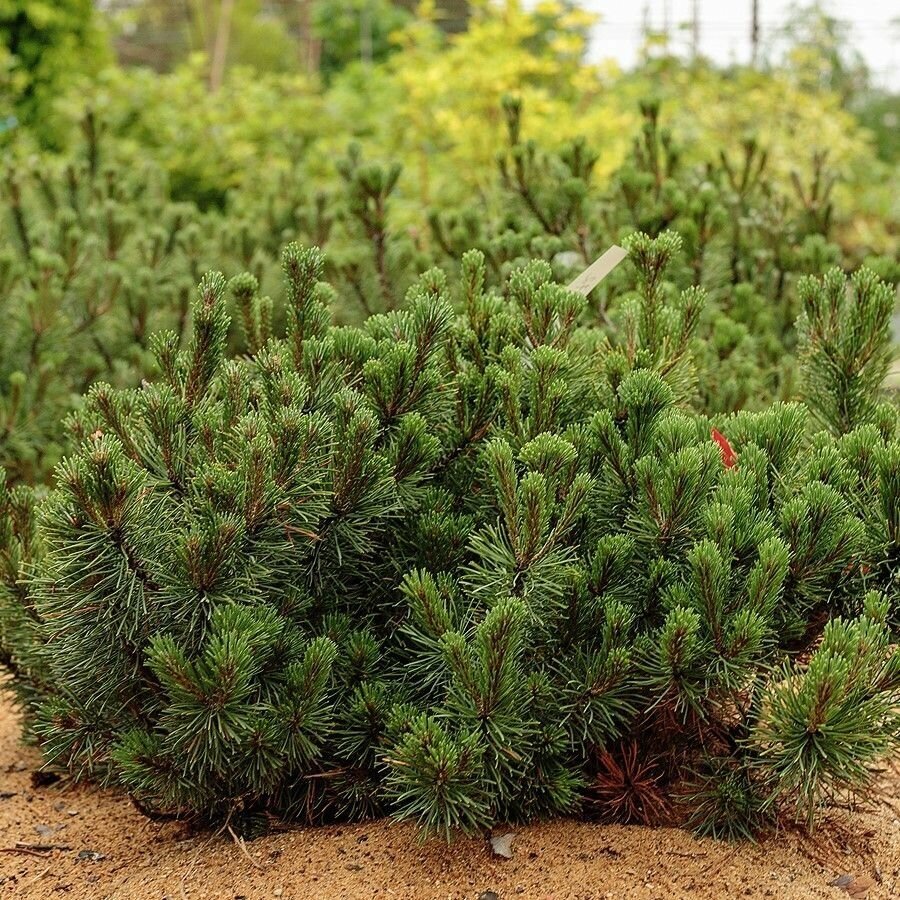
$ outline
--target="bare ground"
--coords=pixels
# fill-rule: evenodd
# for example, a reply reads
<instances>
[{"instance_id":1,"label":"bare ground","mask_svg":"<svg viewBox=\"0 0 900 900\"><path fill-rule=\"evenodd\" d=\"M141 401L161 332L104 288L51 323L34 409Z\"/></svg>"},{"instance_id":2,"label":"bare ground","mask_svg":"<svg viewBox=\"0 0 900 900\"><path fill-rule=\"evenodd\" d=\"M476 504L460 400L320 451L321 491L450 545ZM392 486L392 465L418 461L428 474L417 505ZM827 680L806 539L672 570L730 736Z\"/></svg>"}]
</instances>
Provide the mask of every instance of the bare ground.
<instances>
[{"instance_id":1,"label":"bare ground","mask_svg":"<svg viewBox=\"0 0 900 900\"><path fill-rule=\"evenodd\" d=\"M517 829L511 859L496 858L485 840L460 840L449 847L438 841L419 843L412 828L380 821L342 827L300 828L240 846L228 835L192 834L176 823L150 822L117 793L59 783L37 787L31 774L40 767L37 753L18 744L18 719L5 697L0 703L0 897L141 900L292 898L296 900L351 900L369 898L506 900L519 897L546 900L613 898L676 900L683 898L865 898L876 900L900 897L900 766L891 767L881 778L882 800L856 812L834 811L813 839L788 831L756 845L731 846L710 840L697 840L681 830L610 826L563 820Z\"/></svg>"}]
</instances>

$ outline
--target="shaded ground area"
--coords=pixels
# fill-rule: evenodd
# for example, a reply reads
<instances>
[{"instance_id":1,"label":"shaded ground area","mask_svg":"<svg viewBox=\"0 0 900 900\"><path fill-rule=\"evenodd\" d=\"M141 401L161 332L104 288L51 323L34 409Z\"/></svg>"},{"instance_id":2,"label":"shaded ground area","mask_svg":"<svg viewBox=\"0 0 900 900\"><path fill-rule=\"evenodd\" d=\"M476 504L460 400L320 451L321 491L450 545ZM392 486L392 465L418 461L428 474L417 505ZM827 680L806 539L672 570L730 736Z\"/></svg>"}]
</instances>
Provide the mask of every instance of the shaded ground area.
<instances>
[{"instance_id":1,"label":"shaded ground area","mask_svg":"<svg viewBox=\"0 0 900 900\"><path fill-rule=\"evenodd\" d=\"M881 783L883 800L852 815L836 811L813 840L789 832L755 845L731 846L707 840L699 841L679 830L595 825L565 820L516 830L511 859L496 858L484 840L460 840L448 848L438 841L419 844L412 828L376 821L354 826L296 830L267 837L240 848L230 837L189 834L179 824L150 822L118 794L59 783L37 787L32 774L40 762L35 752L19 745L16 716L5 698L0 703L0 897L145 900L192 898L326 900L369 898L505 900L518 897L542 900L617 898L676 900L683 898L829 898L865 897L874 900L900 897L900 765L885 772Z\"/></svg>"}]
</instances>

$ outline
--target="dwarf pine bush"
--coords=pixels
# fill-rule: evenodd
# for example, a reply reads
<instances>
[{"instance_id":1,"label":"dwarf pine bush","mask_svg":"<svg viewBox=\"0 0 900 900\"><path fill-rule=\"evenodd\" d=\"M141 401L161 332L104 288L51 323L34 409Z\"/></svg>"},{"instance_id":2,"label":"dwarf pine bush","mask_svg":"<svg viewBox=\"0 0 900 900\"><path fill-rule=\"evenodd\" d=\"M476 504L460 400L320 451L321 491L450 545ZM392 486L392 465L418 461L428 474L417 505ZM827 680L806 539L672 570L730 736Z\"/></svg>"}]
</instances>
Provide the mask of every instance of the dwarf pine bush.
<instances>
[{"instance_id":1,"label":"dwarf pine bush","mask_svg":"<svg viewBox=\"0 0 900 900\"><path fill-rule=\"evenodd\" d=\"M162 331L150 342L161 376L131 390L96 384L71 423L79 448L61 463L47 497L19 485L2 493L0 644L31 733L52 766L125 790L148 812L193 816L253 833L270 816L318 821L390 814L442 834L575 811L650 822L677 817L686 797L694 828L719 836L751 835L784 814L811 822L823 803L867 788L871 763L898 747L900 658L889 637L900 588L900 446L896 407L823 432L800 402L709 418L689 406L703 365L693 348L704 300L696 286L678 294L662 287L661 271L678 242L667 235L632 240L640 284L610 331L583 324L586 299L556 284L545 261L514 270L501 292L486 287L486 259L477 250L464 255L457 285L432 269L415 281L402 308L354 326L332 326L321 253L292 245L284 252L287 303L283 330L275 327L252 278L234 285L249 352L229 359L226 281L206 275L194 300L190 337ZM864 306L880 289L862 274L841 302ZM887 336L880 330L861 341L883 353ZM854 392L878 390L869 378L854 381ZM836 290L836 275L808 292ZM879 318L864 314L859 327L874 328Z\"/></svg>"}]
</instances>

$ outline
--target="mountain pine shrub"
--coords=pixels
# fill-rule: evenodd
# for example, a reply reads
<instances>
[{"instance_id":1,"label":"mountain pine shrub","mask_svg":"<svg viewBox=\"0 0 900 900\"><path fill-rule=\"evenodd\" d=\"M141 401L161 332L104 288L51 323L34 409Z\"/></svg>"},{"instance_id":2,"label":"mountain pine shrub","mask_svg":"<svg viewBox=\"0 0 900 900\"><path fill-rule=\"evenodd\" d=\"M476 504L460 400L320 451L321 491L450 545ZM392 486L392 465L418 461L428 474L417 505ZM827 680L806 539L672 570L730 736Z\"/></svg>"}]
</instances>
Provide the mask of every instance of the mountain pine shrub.
<instances>
[{"instance_id":1,"label":"mountain pine shrub","mask_svg":"<svg viewBox=\"0 0 900 900\"><path fill-rule=\"evenodd\" d=\"M896 407L874 406L875 379L852 379L853 395L871 393L848 428L818 431L805 405L790 402L711 419L689 406L701 364L691 347L704 296L696 287L675 295L660 280L677 239L634 237L640 289L625 305L621 327L608 332L582 323L586 299L555 284L548 264L537 260L513 272L501 292L487 288L485 256L466 253L456 285L434 268L415 281L402 308L353 326L332 327L322 253L289 245L283 257L288 299L283 329L276 329L251 277L233 285L250 352L229 359L226 280L216 273L201 280L185 344L170 329L150 341L161 376L132 389L96 384L71 422L79 448L59 465L49 495L18 485L2 492L0 645L31 734L52 766L127 791L147 813L193 817L253 833L270 817L318 821L390 814L442 835L576 811L624 820L688 819L701 833L749 837L785 815L812 823L823 804L867 790L872 763L897 749L900 655L890 641L900 585L900 445ZM865 333L858 341L880 360L887 339L874 312L882 289L863 273L850 293L837 293L837 275L809 286L807 369L847 365L849 358L824 340L816 296L831 297Z\"/></svg>"}]
</instances>

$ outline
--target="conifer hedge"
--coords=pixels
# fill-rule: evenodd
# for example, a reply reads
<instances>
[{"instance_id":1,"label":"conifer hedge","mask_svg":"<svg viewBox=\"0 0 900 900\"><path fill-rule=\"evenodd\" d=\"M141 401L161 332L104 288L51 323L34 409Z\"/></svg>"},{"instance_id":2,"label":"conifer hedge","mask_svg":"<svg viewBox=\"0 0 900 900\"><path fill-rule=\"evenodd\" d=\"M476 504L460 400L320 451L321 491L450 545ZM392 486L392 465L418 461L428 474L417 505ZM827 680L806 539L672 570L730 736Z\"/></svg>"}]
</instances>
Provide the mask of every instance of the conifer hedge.
<instances>
[{"instance_id":1,"label":"conifer hedge","mask_svg":"<svg viewBox=\"0 0 900 900\"><path fill-rule=\"evenodd\" d=\"M162 376L131 389L96 384L70 423L78 448L59 465L51 492L13 485L2 494L0 646L33 735L51 765L126 791L149 813L192 816L252 834L274 817L320 821L388 814L442 834L575 811L629 821L689 820L701 833L747 837L787 816L811 823L824 803L868 789L872 763L897 749L900 736L900 656L892 642L900 592L900 441L897 406L878 393L890 356L891 291L864 269L849 284L839 272L802 281L801 362L806 400L710 417L693 403L707 366L696 333L706 303L701 286L674 292L664 276L679 241L667 232L630 240L639 286L611 328L590 324L585 298L558 285L543 260L514 269L500 289L488 289L484 254L469 251L453 284L434 268L414 282L402 307L354 326L332 326L321 252L287 247L284 329L277 329L252 277L230 285L248 353L229 354L228 286L222 275L206 275L196 296L189 340L164 330L149 343Z\"/></svg>"}]
</instances>

